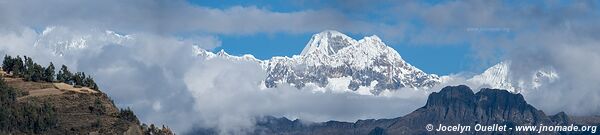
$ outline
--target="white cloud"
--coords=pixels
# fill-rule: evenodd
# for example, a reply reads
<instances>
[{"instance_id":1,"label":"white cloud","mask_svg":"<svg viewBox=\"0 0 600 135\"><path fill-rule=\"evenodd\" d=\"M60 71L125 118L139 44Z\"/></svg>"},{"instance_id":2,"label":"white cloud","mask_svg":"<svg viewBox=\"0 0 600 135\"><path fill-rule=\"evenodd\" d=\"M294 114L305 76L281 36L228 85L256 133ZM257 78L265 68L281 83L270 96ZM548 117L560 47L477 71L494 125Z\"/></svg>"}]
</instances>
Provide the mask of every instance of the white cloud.
<instances>
[{"instance_id":1,"label":"white cloud","mask_svg":"<svg viewBox=\"0 0 600 135\"><path fill-rule=\"evenodd\" d=\"M391 118L403 115L423 105L427 94L423 92L409 91L414 96L397 96L379 97L360 95L354 93L336 92L329 90L322 92L317 92L307 89L299 90L290 86L283 86L272 89L266 89L259 87L266 74L256 63L243 63L216 58L207 60L194 56L192 47L201 43L176 38L150 34L137 33L120 35L131 37L124 42L104 41L113 35L107 35L106 31L84 30L79 30L66 27L56 27L45 34L27 28L20 31L0 35L0 39L11 39L1 45L2 52L14 55L25 55L32 56L38 63L46 63L52 61L56 64L66 64L74 70L83 71L94 76L103 91L109 94L120 107L132 107L142 121L159 124L166 124L179 132L184 132L196 126L216 127L222 131L238 133L252 128L255 117L264 115L283 116L311 121L323 121L332 120L351 121L370 118ZM62 50L62 56L55 55L54 51L55 43L79 39L83 37L86 41L85 47L79 48ZM217 42L202 42L216 47Z\"/></svg>"},{"instance_id":2,"label":"white cloud","mask_svg":"<svg viewBox=\"0 0 600 135\"><path fill-rule=\"evenodd\" d=\"M254 117L267 115L278 116L285 116L289 118L299 118L304 120L321 122L330 120L353 121L360 119L375 118L392 118L406 114L423 105L427 94L421 91L408 90L398 93L415 93L408 97L383 96L379 97L362 95L349 92L337 92L333 89L329 89L322 92L315 92L311 89L297 89L291 86L283 85L277 88L262 89L259 87L266 74L256 63L244 62L234 62L224 59L217 58L197 63L184 75L184 80L196 103L194 107L204 127L216 127L224 132L239 133L253 128Z\"/></svg>"},{"instance_id":3,"label":"white cloud","mask_svg":"<svg viewBox=\"0 0 600 135\"><path fill-rule=\"evenodd\" d=\"M569 32L557 31L549 31L545 33L539 33L535 35L523 36L518 39L515 46L509 48L507 57L513 61L512 71L516 71L511 75L516 78L526 78L525 74L534 72L536 68L551 66L559 73L560 79L543 86L536 91L532 91L524 94L528 102L550 114L564 111L568 114L579 115L597 115L600 111L600 105L588 103L600 102L600 84L596 82L600 79L600 72L596 69L600 69L600 48L597 44L600 40L596 38L584 37Z\"/></svg>"},{"instance_id":4,"label":"white cloud","mask_svg":"<svg viewBox=\"0 0 600 135\"><path fill-rule=\"evenodd\" d=\"M43 64L53 62L57 65L65 64L75 71L83 71L93 76L104 92L108 93L120 107L130 106L137 112L142 120L160 124L168 124L178 129L186 127L190 123L172 123L169 119L184 121L186 117L166 118L175 113L180 114L193 113L187 108L193 105L193 100L186 89L181 77L195 60L192 47L196 41L189 41L176 38L149 34L142 34L120 35L131 38L122 42L118 39L114 39L114 33L105 31L87 30L79 30L66 27L55 27L52 31L38 32L29 28L25 28L19 31L2 31L0 37L4 42L0 43L0 53L12 55L26 55L34 58L36 62ZM208 46L218 46L219 41L202 43ZM74 42L82 39L86 42L75 42L83 46L71 46ZM57 51L64 55L59 57Z\"/></svg>"}]
</instances>

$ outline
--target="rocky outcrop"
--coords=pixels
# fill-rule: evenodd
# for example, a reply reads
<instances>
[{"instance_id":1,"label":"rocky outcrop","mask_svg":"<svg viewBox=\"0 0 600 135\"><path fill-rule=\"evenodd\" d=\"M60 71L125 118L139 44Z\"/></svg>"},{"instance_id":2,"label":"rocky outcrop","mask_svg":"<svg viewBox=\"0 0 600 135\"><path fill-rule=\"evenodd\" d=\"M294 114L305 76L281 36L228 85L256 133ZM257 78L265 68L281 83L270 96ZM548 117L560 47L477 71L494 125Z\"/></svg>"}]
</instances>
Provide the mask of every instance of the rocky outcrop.
<instances>
[{"instance_id":1,"label":"rocky outcrop","mask_svg":"<svg viewBox=\"0 0 600 135\"><path fill-rule=\"evenodd\" d=\"M552 119L543 112L528 104L520 94L513 94L505 90L493 89L481 89L478 93L474 93L469 87L463 85L459 86L451 86L443 88L440 92L431 93L425 106L420 108L404 117L388 128L388 132L393 133L428 133L424 127L428 124L439 125L439 124L446 125L469 125L473 126L477 124L486 125L490 125L497 124L512 127L516 125L537 125L541 124L548 125L555 125L558 123L569 123L569 121L562 121L566 119ZM517 132L507 131L505 132L482 132L477 134L496 134L500 133L513 134L529 134L524 132ZM407 131L403 129L413 129Z\"/></svg>"}]
</instances>

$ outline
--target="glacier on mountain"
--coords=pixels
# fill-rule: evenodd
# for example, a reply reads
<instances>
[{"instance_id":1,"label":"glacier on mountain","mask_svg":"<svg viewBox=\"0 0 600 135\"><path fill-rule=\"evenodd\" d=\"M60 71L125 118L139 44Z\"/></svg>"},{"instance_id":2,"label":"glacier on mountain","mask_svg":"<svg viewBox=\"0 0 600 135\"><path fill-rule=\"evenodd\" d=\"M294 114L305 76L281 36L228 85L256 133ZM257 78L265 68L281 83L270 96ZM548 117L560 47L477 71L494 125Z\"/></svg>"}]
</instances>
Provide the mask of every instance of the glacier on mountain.
<instances>
[{"instance_id":1,"label":"glacier on mountain","mask_svg":"<svg viewBox=\"0 0 600 135\"><path fill-rule=\"evenodd\" d=\"M50 49L54 55L62 56L66 52L74 50L79 50L83 49L90 48L90 44L98 45L92 47L100 47L100 45L109 44L116 44L118 45L133 40L133 36L129 35L122 35L110 30L102 31L93 30L84 32L71 30L67 28L63 27L46 27L38 36L34 44L34 47L45 47Z\"/></svg>"},{"instance_id":2,"label":"glacier on mountain","mask_svg":"<svg viewBox=\"0 0 600 135\"><path fill-rule=\"evenodd\" d=\"M381 39L375 35L366 37L358 41L337 31L327 30L312 36L310 40L300 54L289 57L276 56L268 60L260 60L249 54L241 56L232 56L222 50L215 54L197 47L193 49L198 55L208 59L219 57L235 61L251 61L260 64L267 73L266 78L262 84L266 88L276 87L280 84L288 84L298 88L309 87L313 88L317 91L322 91L326 88L339 92L345 88L347 92L351 92L363 95L377 95L386 90L394 90L402 88L427 89L454 79L450 76L441 76L426 73L404 61L397 51L383 43ZM543 84L554 81L558 78L558 74L550 68L541 69L530 77L532 79L515 79L511 77L510 62L505 61L491 67L482 73L467 79L465 83L481 87L490 88L506 89L512 92L517 93L527 89L536 89Z\"/></svg>"},{"instance_id":3,"label":"glacier on mountain","mask_svg":"<svg viewBox=\"0 0 600 135\"><path fill-rule=\"evenodd\" d=\"M397 52L392 48L384 44L378 36L369 36L357 41L339 32L329 30L313 35L311 39L300 55L296 55L291 58L285 57L275 57L267 62L267 77L265 80L267 87L275 87L280 83L287 83L292 84L298 88L303 87L307 83L313 83L322 87L327 86L330 78L350 77L352 78L347 88L354 91L358 90L361 86L366 87L370 87L373 81L378 81L370 92L374 94L378 94L384 90L388 89L390 90L402 88L428 88L440 83L439 76L432 74L427 74L419 69L405 62Z\"/></svg>"},{"instance_id":4,"label":"glacier on mountain","mask_svg":"<svg viewBox=\"0 0 600 135\"><path fill-rule=\"evenodd\" d=\"M335 89L345 88L349 90L356 91L360 89L360 94L367 94L364 89L368 89L371 94L378 94L385 90L392 90L402 88L412 88L416 89L429 88L441 82L440 77L434 74L428 74L404 61L398 53L392 48L384 44L378 36L369 36L357 41L339 32L329 30L314 35L303 50L300 55L295 55L291 57L274 57L268 60L258 60L251 55L237 56L233 56L229 55L222 50L216 54L196 47L194 50L200 56L207 58L221 57L232 60L243 61L254 61L261 65L267 73L267 76L264 83L267 87L275 87L279 84L285 83L300 88L304 87L308 84L315 85L319 87L327 87L336 82L336 78L345 78L350 82L342 83L346 86L335 85Z\"/></svg>"},{"instance_id":5,"label":"glacier on mountain","mask_svg":"<svg viewBox=\"0 0 600 135\"><path fill-rule=\"evenodd\" d=\"M555 70L550 67L544 68L538 70L529 77L525 78L515 78L514 76L510 71L511 65L511 61L503 61L485 70L482 74L476 75L466 81L472 84L479 85L479 87L492 88L501 89L505 89L511 92L515 93L519 93L525 90L537 89L542 85L546 83L551 83L558 79L559 77Z\"/></svg>"}]
</instances>

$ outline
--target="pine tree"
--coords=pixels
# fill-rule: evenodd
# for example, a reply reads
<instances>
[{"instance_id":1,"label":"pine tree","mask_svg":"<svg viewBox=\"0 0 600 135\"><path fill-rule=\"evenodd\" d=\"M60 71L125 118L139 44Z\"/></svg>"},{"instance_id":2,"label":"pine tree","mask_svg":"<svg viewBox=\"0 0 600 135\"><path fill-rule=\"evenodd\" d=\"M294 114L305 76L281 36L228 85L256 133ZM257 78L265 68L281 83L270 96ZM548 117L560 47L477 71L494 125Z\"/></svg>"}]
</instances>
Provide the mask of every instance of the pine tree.
<instances>
[{"instance_id":1,"label":"pine tree","mask_svg":"<svg viewBox=\"0 0 600 135\"><path fill-rule=\"evenodd\" d=\"M7 55L5 55L2 66L2 68L6 73L10 73L12 70L13 64L14 66L14 61L12 57Z\"/></svg>"},{"instance_id":2,"label":"pine tree","mask_svg":"<svg viewBox=\"0 0 600 135\"><path fill-rule=\"evenodd\" d=\"M65 82L63 70L61 70L63 69L59 70L57 74L56 73L56 78L58 82Z\"/></svg>"},{"instance_id":3,"label":"pine tree","mask_svg":"<svg viewBox=\"0 0 600 135\"><path fill-rule=\"evenodd\" d=\"M71 72L69 71L67 66L63 65L62 65L61 69L58 74L57 76L57 80L60 82L66 83L69 84L73 84L72 81L72 76L73 76Z\"/></svg>"},{"instance_id":4,"label":"pine tree","mask_svg":"<svg viewBox=\"0 0 600 135\"><path fill-rule=\"evenodd\" d=\"M44 76L45 70L41 65L34 63L30 70L31 70L31 72L29 76L30 76L30 80L33 81L42 81L44 80Z\"/></svg>"},{"instance_id":5,"label":"pine tree","mask_svg":"<svg viewBox=\"0 0 600 135\"><path fill-rule=\"evenodd\" d=\"M44 80L48 82L52 82L54 81L55 69L55 68L52 62L51 62L49 66L45 69L44 76Z\"/></svg>"},{"instance_id":6,"label":"pine tree","mask_svg":"<svg viewBox=\"0 0 600 135\"><path fill-rule=\"evenodd\" d=\"M34 77L35 71L34 64L31 58L30 58L26 56L24 56L25 64L25 70L24 74L22 74L24 78L28 81L35 81L32 79L36 78Z\"/></svg>"},{"instance_id":7,"label":"pine tree","mask_svg":"<svg viewBox=\"0 0 600 135\"><path fill-rule=\"evenodd\" d=\"M99 89L97 85L91 76L88 75L85 79L84 81L85 85L83 85L89 88L94 90L98 90Z\"/></svg>"},{"instance_id":8,"label":"pine tree","mask_svg":"<svg viewBox=\"0 0 600 135\"><path fill-rule=\"evenodd\" d=\"M24 65L23 61L20 56L18 56L12 61L12 63L13 61L11 70L13 73L13 75L18 76L23 76L25 73L26 69Z\"/></svg>"},{"instance_id":9,"label":"pine tree","mask_svg":"<svg viewBox=\"0 0 600 135\"><path fill-rule=\"evenodd\" d=\"M140 124L139 123L139 121L137 117L129 107L125 108L127 109L120 109L118 117L119 118L123 120L124 120L136 123ZM151 125L151 129L152 128L155 126Z\"/></svg>"},{"instance_id":10,"label":"pine tree","mask_svg":"<svg viewBox=\"0 0 600 135\"><path fill-rule=\"evenodd\" d=\"M74 83L74 85L79 86L85 86L83 85L82 85L83 79L86 77L82 77L82 72L76 72L72 77L72 79Z\"/></svg>"},{"instance_id":11,"label":"pine tree","mask_svg":"<svg viewBox=\"0 0 600 135\"><path fill-rule=\"evenodd\" d=\"M86 77L84 72L80 72L79 77L80 81L79 79L79 84L77 85L83 86L87 86L86 82L85 81Z\"/></svg>"}]
</instances>

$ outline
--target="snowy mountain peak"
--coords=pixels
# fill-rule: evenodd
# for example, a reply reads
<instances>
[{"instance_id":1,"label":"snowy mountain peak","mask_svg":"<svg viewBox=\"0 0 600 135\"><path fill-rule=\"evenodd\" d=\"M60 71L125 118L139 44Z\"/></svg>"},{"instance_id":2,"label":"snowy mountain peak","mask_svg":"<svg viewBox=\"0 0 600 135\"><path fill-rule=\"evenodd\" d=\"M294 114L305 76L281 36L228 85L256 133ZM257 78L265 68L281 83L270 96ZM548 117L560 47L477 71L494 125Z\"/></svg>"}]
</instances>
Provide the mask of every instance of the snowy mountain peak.
<instances>
[{"instance_id":1,"label":"snowy mountain peak","mask_svg":"<svg viewBox=\"0 0 600 135\"><path fill-rule=\"evenodd\" d=\"M474 77L468 80L468 81L472 83L483 85L485 87L510 90L508 91L514 92L516 91L509 79L509 72L510 62L506 61L503 61L487 69L481 74L473 76Z\"/></svg>"},{"instance_id":2,"label":"snowy mountain peak","mask_svg":"<svg viewBox=\"0 0 600 135\"><path fill-rule=\"evenodd\" d=\"M300 55L304 56L309 55L313 53L317 53L327 55L331 55L335 54L339 50L348 46L357 44L357 41L353 39L348 36L337 31L329 30L327 30L320 33L313 35L312 37Z\"/></svg>"},{"instance_id":3,"label":"snowy mountain peak","mask_svg":"<svg viewBox=\"0 0 600 135\"><path fill-rule=\"evenodd\" d=\"M536 89L543 84L550 83L558 79L559 77L555 70L550 67L537 70L531 75L520 75L525 77L523 78L515 78L513 73L511 71L511 61L503 61L485 70L482 74L473 76L471 79L467 80L468 82L473 84L480 85L480 87L494 88L499 89L505 89L511 92L516 93L523 92L523 90L527 90Z\"/></svg>"},{"instance_id":4,"label":"snowy mountain peak","mask_svg":"<svg viewBox=\"0 0 600 135\"><path fill-rule=\"evenodd\" d=\"M377 36L369 36L357 41L348 36L336 31L329 30L313 35L300 55L295 55L291 57L273 57L268 60L259 60L250 55L238 56L232 56L226 53L222 50L215 54L197 47L193 48L197 55L210 59L217 57L238 61L252 61L257 63L267 72L267 76L263 83L267 87L276 87L280 84L289 84L298 88L306 87L329 88L333 90L348 91L363 94L371 94L376 95L386 90L395 90L401 88L412 88L416 89L425 88L429 88L441 83L440 77L434 74L428 74L413 66L404 61L394 49L388 46Z\"/></svg>"},{"instance_id":5,"label":"snowy mountain peak","mask_svg":"<svg viewBox=\"0 0 600 135\"><path fill-rule=\"evenodd\" d=\"M370 42L374 44L383 44L383 42L377 35L373 35L371 36L365 37L362 39L357 42Z\"/></svg>"},{"instance_id":6,"label":"snowy mountain peak","mask_svg":"<svg viewBox=\"0 0 600 135\"><path fill-rule=\"evenodd\" d=\"M227 54L224 50L214 53L196 47L195 52L200 56L204 56L209 59L218 57L236 61L247 61L256 62L268 73L263 83L265 87L276 87L281 84L287 84L299 88L308 87L317 91L325 89L354 92L360 94L377 95L386 90L394 90L403 88L426 89L453 79L448 76L440 77L434 74L428 74L404 61L396 50L388 46L377 36L369 36L357 41L337 31L326 31L313 35L301 54L290 57L273 57L268 60L258 60L251 55L233 56ZM524 89L532 89L538 87L544 83L554 81L559 76L550 68L541 70L530 77L516 79L511 77L510 66L512 62L507 61L498 63L481 74L468 79L466 83L478 85L482 87L507 89L512 92L518 92Z\"/></svg>"},{"instance_id":7,"label":"snowy mountain peak","mask_svg":"<svg viewBox=\"0 0 600 135\"><path fill-rule=\"evenodd\" d=\"M63 56L65 53L78 50L82 50L86 48L100 48L101 46L113 44L120 45L128 44L135 40L134 36L131 35L119 34L117 32L108 30L103 31L95 30L84 30L80 31L67 28L63 27L46 27L38 36L34 44L35 47L44 47L49 49L55 55L59 56Z\"/></svg>"},{"instance_id":8,"label":"snowy mountain peak","mask_svg":"<svg viewBox=\"0 0 600 135\"><path fill-rule=\"evenodd\" d=\"M231 56L229 54L222 49L216 54L219 56Z\"/></svg>"},{"instance_id":9,"label":"snowy mountain peak","mask_svg":"<svg viewBox=\"0 0 600 135\"><path fill-rule=\"evenodd\" d=\"M300 88L306 85L316 85L319 87L327 87L346 88L350 90L357 91L360 89L370 89L365 93L369 93L377 94L387 89L392 90L400 88L422 88L431 87L436 84L440 83L439 76L432 74L428 74L413 66L404 61L394 49L388 46L377 36L369 36L357 41L348 36L336 31L329 30L313 35L312 37L300 55L291 58L283 57L275 57L268 62L267 69L268 76L265 84L269 87L274 87L280 83L288 83Z\"/></svg>"}]
</instances>

